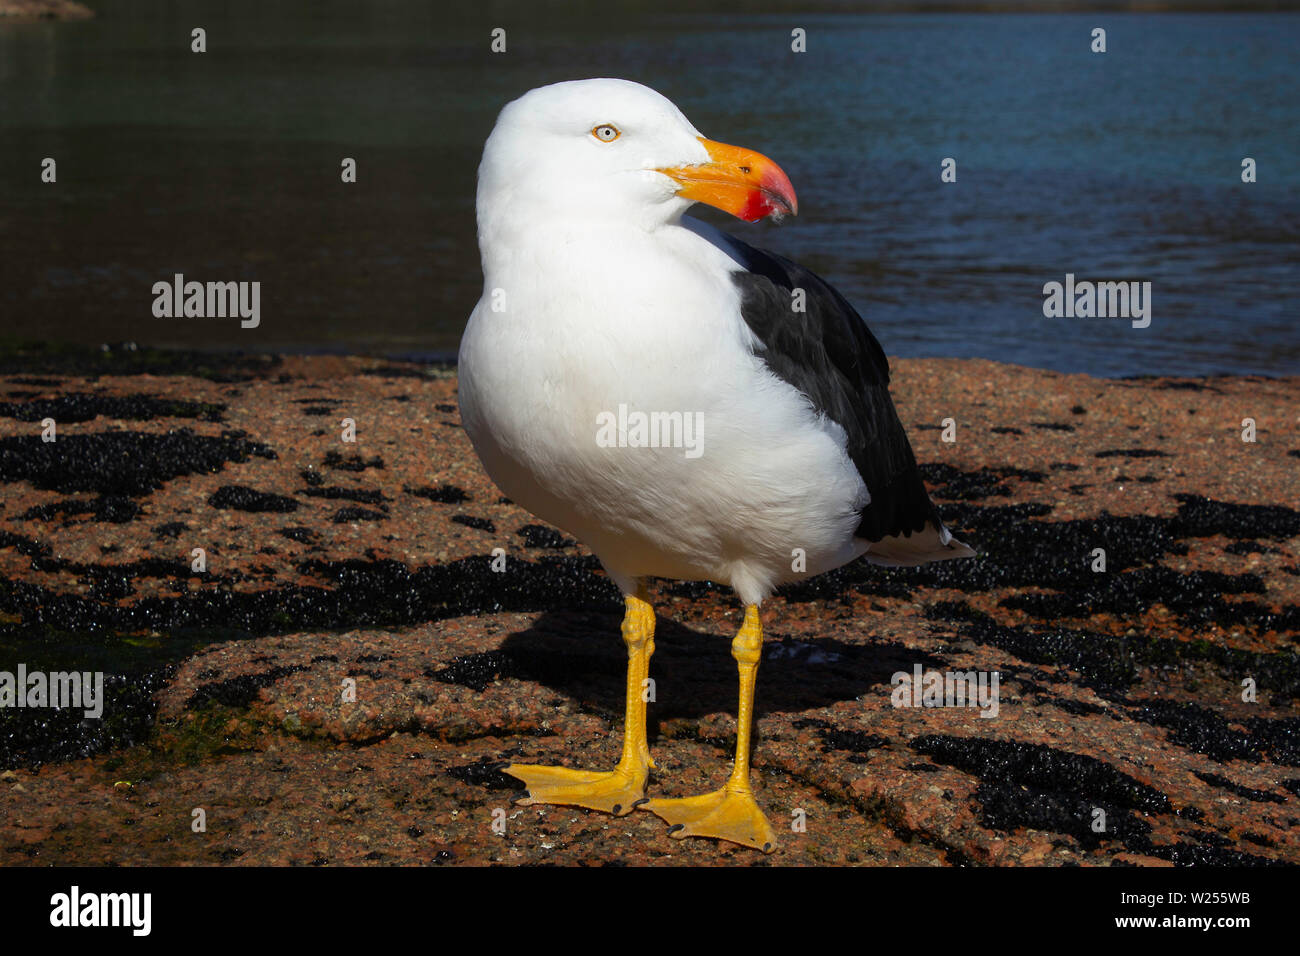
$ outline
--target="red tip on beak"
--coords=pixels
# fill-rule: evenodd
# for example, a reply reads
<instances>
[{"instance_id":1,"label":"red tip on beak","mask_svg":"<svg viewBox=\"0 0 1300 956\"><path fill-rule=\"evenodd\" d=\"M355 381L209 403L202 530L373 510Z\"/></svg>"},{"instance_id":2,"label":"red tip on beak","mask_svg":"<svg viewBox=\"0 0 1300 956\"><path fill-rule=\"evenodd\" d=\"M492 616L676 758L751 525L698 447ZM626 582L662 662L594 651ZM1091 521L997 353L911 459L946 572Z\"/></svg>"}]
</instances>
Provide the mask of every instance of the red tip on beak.
<instances>
[{"instance_id":1,"label":"red tip on beak","mask_svg":"<svg viewBox=\"0 0 1300 956\"><path fill-rule=\"evenodd\" d=\"M754 222L771 215L797 214L797 199L790 180L777 164L762 154L749 150L700 138L711 159L707 163L658 170L679 182L678 196L706 203L748 222Z\"/></svg>"}]
</instances>

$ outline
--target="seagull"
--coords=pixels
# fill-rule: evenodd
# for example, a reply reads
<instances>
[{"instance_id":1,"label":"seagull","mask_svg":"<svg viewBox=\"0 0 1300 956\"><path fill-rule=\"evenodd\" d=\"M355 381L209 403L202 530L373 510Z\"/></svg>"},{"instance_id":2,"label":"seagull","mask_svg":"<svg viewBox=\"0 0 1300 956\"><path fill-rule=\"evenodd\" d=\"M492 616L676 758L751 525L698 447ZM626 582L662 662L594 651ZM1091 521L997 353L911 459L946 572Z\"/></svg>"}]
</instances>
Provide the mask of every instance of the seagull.
<instances>
[{"instance_id":1,"label":"seagull","mask_svg":"<svg viewBox=\"0 0 1300 956\"><path fill-rule=\"evenodd\" d=\"M468 321L459 352L459 396L464 427L489 476L511 500L589 546L626 600L621 633L628 652L625 726L620 760L610 772L511 763L504 770L527 786L519 803L576 806L623 816L640 809L664 819L673 838L705 837L771 852L777 837L750 789L750 748L756 676L763 638L759 606L775 589L860 559L899 567L974 555L945 526L929 497L889 392L889 361L864 321L842 295L815 273L683 214L698 201L750 222L797 213L796 191L779 165L758 152L705 139L669 99L634 81L603 78L558 83L529 91L503 108L486 143L478 173L477 221L485 291ZM739 672L736 751L730 777L717 791L679 799L646 798L651 758L646 736L646 698L656 622L646 583L652 578L718 582L732 588L745 610L731 647Z\"/></svg>"}]
</instances>

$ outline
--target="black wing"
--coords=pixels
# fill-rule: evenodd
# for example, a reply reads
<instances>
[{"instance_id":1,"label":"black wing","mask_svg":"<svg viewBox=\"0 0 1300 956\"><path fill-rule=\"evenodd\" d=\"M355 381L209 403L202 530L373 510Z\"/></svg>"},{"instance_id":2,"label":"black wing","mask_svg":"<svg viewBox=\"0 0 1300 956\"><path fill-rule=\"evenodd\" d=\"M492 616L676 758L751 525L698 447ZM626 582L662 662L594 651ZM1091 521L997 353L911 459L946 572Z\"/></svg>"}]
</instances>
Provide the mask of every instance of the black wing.
<instances>
[{"instance_id":1,"label":"black wing","mask_svg":"<svg viewBox=\"0 0 1300 956\"><path fill-rule=\"evenodd\" d=\"M732 274L741 291L743 319L763 346L759 355L774 374L803 393L818 411L841 426L847 435L847 450L870 494L870 503L863 511L855 536L874 542L895 535L907 536L924 529L928 521L937 529L943 526L924 485L912 450L889 393L889 366L884 351L861 317L840 293L811 271L779 255L759 250L727 235L734 248L728 250L746 269ZM793 290L804 291L804 312L793 311Z\"/></svg>"}]
</instances>

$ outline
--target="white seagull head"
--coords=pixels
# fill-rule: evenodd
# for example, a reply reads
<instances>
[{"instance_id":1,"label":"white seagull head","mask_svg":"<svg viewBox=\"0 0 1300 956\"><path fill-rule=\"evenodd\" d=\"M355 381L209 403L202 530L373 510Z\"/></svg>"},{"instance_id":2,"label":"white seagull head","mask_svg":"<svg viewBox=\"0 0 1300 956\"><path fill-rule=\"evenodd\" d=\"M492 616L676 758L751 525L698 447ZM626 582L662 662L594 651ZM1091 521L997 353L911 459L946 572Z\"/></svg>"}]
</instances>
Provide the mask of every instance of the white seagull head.
<instances>
[{"instance_id":1,"label":"white seagull head","mask_svg":"<svg viewBox=\"0 0 1300 956\"><path fill-rule=\"evenodd\" d=\"M621 218L649 228L676 221L693 202L706 202L747 221L797 212L797 200L789 179L776 163L759 153L705 139L673 103L648 87L627 80L603 78L564 82L535 89L503 107L485 147L479 171L478 206L480 228L525 217L530 221Z\"/></svg>"}]
</instances>

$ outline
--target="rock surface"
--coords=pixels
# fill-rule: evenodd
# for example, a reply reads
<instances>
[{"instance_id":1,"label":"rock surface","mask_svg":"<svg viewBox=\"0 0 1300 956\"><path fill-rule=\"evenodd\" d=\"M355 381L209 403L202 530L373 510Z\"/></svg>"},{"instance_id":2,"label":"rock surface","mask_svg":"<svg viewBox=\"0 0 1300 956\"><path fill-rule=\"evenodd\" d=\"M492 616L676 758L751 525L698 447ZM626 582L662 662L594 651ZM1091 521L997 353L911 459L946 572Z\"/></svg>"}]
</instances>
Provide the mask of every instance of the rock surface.
<instances>
[{"instance_id":1,"label":"rock surface","mask_svg":"<svg viewBox=\"0 0 1300 956\"><path fill-rule=\"evenodd\" d=\"M94 16L93 10L83 4L70 0L0 0L0 17L8 17L26 19L59 19L68 20L89 18Z\"/></svg>"},{"instance_id":2,"label":"rock surface","mask_svg":"<svg viewBox=\"0 0 1300 956\"><path fill-rule=\"evenodd\" d=\"M502 498L483 473L458 422L455 370L347 358L205 359L199 376L156 354L74 357L36 353L7 358L0 387L0 668L105 670L105 719L65 711L0 709L0 864L408 864L501 863L1166 865L1300 863L1300 512L1296 512L1300 379L1101 380L966 360L896 360L894 394L944 518L981 557L912 571L855 565L789 590L764 606L767 647L758 678L755 787L783 842L771 857L705 840L674 841L649 813L614 818L578 809L511 805L516 785L493 768L503 759L610 767L619 747L624 656L618 595L585 549ZM652 793L679 796L717 787L730 769L736 687L728 642L740 616L731 594L709 585L658 581ZM969 707L894 707L892 675L921 669L999 674L997 716ZM44 419L57 422L57 443L40 442ZM1242 442L1242 419L1255 419L1257 442ZM341 442L344 418L356 421L356 443ZM490 570L494 548L505 550L506 571ZM943 419L956 421L956 442L944 442Z\"/></svg>"}]
</instances>

